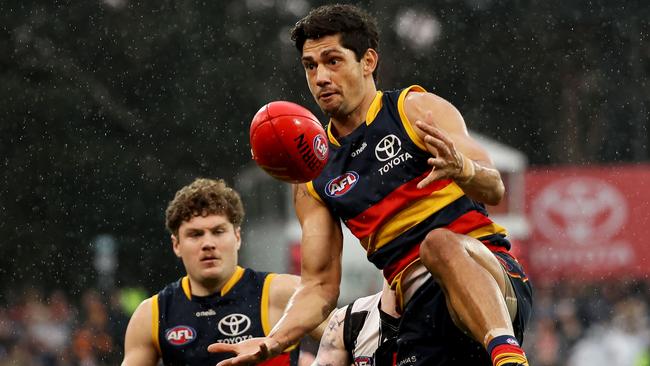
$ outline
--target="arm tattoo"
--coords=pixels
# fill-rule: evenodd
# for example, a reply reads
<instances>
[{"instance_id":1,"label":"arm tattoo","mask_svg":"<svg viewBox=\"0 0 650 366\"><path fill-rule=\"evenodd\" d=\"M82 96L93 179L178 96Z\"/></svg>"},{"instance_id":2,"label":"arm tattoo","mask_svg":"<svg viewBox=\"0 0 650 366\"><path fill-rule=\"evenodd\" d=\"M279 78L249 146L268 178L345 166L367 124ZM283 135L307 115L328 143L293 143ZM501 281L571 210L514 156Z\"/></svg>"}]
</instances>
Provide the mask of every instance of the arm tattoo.
<instances>
[{"instance_id":1,"label":"arm tattoo","mask_svg":"<svg viewBox=\"0 0 650 366\"><path fill-rule=\"evenodd\" d=\"M333 318L332 321L330 321L328 325L328 329L331 331L335 331L344 321L344 319L340 319L340 321L337 315L334 320Z\"/></svg>"},{"instance_id":2,"label":"arm tattoo","mask_svg":"<svg viewBox=\"0 0 650 366\"><path fill-rule=\"evenodd\" d=\"M335 314L333 318L330 320L321 340L320 348L326 350L335 349L337 348L335 343L337 338L337 332L339 328L344 322L344 318L340 318L339 314Z\"/></svg>"},{"instance_id":3,"label":"arm tattoo","mask_svg":"<svg viewBox=\"0 0 650 366\"><path fill-rule=\"evenodd\" d=\"M322 337L316 359L313 365L320 366L341 366L350 365L351 363L342 343L341 334L341 330L344 323L345 314L340 311L336 311L332 316Z\"/></svg>"},{"instance_id":4,"label":"arm tattoo","mask_svg":"<svg viewBox=\"0 0 650 366\"><path fill-rule=\"evenodd\" d=\"M295 185L294 186L293 192L294 200L294 204L299 198L303 198L307 196L308 196L308 192L303 184L297 184Z\"/></svg>"}]
</instances>

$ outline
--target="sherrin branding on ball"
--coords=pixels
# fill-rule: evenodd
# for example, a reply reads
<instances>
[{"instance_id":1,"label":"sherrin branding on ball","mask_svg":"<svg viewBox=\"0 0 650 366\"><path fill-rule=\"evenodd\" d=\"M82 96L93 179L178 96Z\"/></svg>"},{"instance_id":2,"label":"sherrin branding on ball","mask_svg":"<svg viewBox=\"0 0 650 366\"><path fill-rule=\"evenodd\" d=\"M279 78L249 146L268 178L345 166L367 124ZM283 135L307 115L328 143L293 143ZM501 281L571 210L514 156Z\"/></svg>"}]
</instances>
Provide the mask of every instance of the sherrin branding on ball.
<instances>
[{"instance_id":1,"label":"sherrin branding on ball","mask_svg":"<svg viewBox=\"0 0 650 366\"><path fill-rule=\"evenodd\" d=\"M275 178L290 183L303 183L312 180L318 176L327 162L328 154L328 147L326 134L320 122L309 110L297 104L286 101L274 101L263 106L255 115L250 126L250 140L252 156L256 163L270 175Z\"/></svg>"}]
</instances>

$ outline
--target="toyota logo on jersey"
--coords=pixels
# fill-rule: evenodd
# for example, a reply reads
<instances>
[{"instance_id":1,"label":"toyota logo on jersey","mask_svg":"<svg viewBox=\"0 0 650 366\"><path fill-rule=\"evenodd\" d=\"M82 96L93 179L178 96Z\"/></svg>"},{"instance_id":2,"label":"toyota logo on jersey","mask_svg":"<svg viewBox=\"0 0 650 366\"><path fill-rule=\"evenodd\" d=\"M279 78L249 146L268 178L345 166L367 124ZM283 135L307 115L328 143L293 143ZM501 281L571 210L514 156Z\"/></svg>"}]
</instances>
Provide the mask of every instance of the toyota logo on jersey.
<instances>
[{"instance_id":1,"label":"toyota logo on jersey","mask_svg":"<svg viewBox=\"0 0 650 366\"><path fill-rule=\"evenodd\" d=\"M386 136L376 145L375 150L375 155L379 161L384 162L389 160L398 155L401 150L401 141L398 137L392 134Z\"/></svg>"},{"instance_id":2,"label":"toyota logo on jersey","mask_svg":"<svg viewBox=\"0 0 650 366\"><path fill-rule=\"evenodd\" d=\"M413 158L413 156L408 152L402 152L401 144L402 144L401 140L394 134L390 134L381 139L375 147L375 155L379 162L386 163L377 170L382 176L390 171L395 167Z\"/></svg>"},{"instance_id":3,"label":"toyota logo on jersey","mask_svg":"<svg viewBox=\"0 0 650 366\"><path fill-rule=\"evenodd\" d=\"M358 173L353 171L349 171L333 179L328 182L325 188L325 193L330 197L339 197L345 194L351 190L358 181L359 177Z\"/></svg>"},{"instance_id":4,"label":"toyota logo on jersey","mask_svg":"<svg viewBox=\"0 0 650 366\"><path fill-rule=\"evenodd\" d=\"M192 327L183 325L179 325L165 331L165 340L172 345L176 346L180 346L188 344L192 342L196 337L196 331Z\"/></svg>"},{"instance_id":5,"label":"toyota logo on jersey","mask_svg":"<svg viewBox=\"0 0 650 366\"><path fill-rule=\"evenodd\" d=\"M248 330L251 325L251 321L249 317L243 314L235 313L227 316L221 319L218 324L218 328L221 333L227 336L234 337L242 334Z\"/></svg>"}]
</instances>

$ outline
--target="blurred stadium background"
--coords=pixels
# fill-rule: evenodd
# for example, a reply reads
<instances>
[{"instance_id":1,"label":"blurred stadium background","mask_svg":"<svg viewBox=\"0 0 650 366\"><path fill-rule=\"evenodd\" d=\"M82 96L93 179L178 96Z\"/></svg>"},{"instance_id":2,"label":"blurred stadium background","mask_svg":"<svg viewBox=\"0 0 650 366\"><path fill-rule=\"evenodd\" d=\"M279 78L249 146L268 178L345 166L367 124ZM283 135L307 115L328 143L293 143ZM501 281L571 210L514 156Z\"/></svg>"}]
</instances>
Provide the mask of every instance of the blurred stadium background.
<instances>
[{"instance_id":1,"label":"blurred stadium background","mask_svg":"<svg viewBox=\"0 0 650 366\"><path fill-rule=\"evenodd\" d=\"M137 302L181 276L182 268L172 253L163 222L165 207L176 190L197 176L222 177L240 189L249 214L244 228L243 264L274 271L296 271L298 231L285 186L268 178L249 162L248 121L262 104L279 99L298 102L319 113L308 92L295 50L288 39L288 29L312 7L324 3L310 0L170 1L97 0L93 1L5 1L0 2L0 297L0 365L115 365L121 361L124 329ZM517 253L526 264L536 289L534 320L524 345L534 366L650 366L648 308L650 297L650 213L649 115L650 101L650 6L644 1L518 1L510 0L358 1L378 17L382 34L379 87L390 89L417 83L453 102L463 114L469 127L496 156L508 188L508 200L490 211L511 230ZM341 303L379 289L371 268L346 265ZM360 263L362 254L354 244L346 246L346 263Z\"/></svg>"}]
</instances>

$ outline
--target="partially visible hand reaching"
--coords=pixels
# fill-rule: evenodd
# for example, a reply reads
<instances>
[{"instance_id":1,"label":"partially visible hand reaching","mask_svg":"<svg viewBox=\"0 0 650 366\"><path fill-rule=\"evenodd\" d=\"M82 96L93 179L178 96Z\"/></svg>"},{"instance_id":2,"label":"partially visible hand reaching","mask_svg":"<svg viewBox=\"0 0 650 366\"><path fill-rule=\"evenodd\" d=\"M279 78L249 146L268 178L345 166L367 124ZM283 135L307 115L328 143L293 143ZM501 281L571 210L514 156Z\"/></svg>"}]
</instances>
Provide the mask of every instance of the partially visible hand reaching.
<instances>
[{"instance_id":1,"label":"partially visible hand reaching","mask_svg":"<svg viewBox=\"0 0 650 366\"><path fill-rule=\"evenodd\" d=\"M456 148L453 141L449 137L446 132L439 128L433 120L431 112L427 112L425 121L420 120L416 121L416 126L425 133L424 140L426 148L433 156L426 161L432 167L432 171L423 180L418 183L418 188L424 188L432 182L441 179L453 179L460 182L468 182L473 176L473 163L460 152Z\"/></svg>"},{"instance_id":2,"label":"partially visible hand reaching","mask_svg":"<svg viewBox=\"0 0 650 366\"><path fill-rule=\"evenodd\" d=\"M219 366L254 365L274 357L282 352L280 344L272 338L266 337L259 337L246 340L236 344L218 343L211 344L207 350L212 353L219 353L226 352L235 353L234 357L220 362L216 365Z\"/></svg>"}]
</instances>

